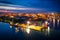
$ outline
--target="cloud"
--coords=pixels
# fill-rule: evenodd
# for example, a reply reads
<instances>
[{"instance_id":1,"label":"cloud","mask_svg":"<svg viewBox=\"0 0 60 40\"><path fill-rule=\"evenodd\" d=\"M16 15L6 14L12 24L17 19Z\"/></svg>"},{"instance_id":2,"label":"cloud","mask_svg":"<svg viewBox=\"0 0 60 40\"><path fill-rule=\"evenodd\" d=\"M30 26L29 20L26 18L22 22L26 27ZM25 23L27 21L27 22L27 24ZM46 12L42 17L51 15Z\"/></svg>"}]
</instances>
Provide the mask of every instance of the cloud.
<instances>
[{"instance_id":1,"label":"cloud","mask_svg":"<svg viewBox=\"0 0 60 40\"><path fill-rule=\"evenodd\" d=\"M32 8L22 8L14 7L4 6L0 6L0 9L4 9L13 10L38 10L40 9Z\"/></svg>"},{"instance_id":2,"label":"cloud","mask_svg":"<svg viewBox=\"0 0 60 40\"><path fill-rule=\"evenodd\" d=\"M11 10L42 10L37 8L32 8L19 5L15 5L9 4L0 3L0 9L4 9Z\"/></svg>"}]
</instances>

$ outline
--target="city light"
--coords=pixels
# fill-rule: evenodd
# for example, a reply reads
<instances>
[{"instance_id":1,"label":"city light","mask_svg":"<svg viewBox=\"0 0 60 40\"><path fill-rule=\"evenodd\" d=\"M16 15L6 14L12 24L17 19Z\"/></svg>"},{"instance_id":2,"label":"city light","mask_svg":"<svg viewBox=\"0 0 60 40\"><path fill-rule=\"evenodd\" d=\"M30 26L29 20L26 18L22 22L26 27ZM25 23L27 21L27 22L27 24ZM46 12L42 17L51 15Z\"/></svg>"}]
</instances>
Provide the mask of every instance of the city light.
<instances>
[{"instance_id":1,"label":"city light","mask_svg":"<svg viewBox=\"0 0 60 40\"><path fill-rule=\"evenodd\" d=\"M46 22L45 20L45 24L48 24L47 20Z\"/></svg>"},{"instance_id":2,"label":"city light","mask_svg":"<svg viewBox=\"0 0 60 40\"><path fill-rule=\"evenodd\" d=\"M18 23L14 24L17 25L18 25Z\"/></svg>"},{"instance_id":3,"label":"city light","mask_svg":"<svg viewBox=\"0 0 60 40\"><path fill-rule=\"evenodd\" d=\"M14 18L14 16L10 16L10 18Z\"/></svg>"},{"instance_id":4,"label":"city light","mask_svg":"<svg viewBox=\"0 0 60 40\"><path fill-rule=\"evenodd\" d=\"M27 24L30 24L30 21L27 21Z\"/></svg>"},{"instance_id":5,"label":"city light","mask_svg":"<svg viewBox=\"0 0 60 40\"><path fill-rule=\"evenodd\" d=\"M52 23L52 29L55 25L56 22L55 22L55 18L57 20L57 24L59 27L60 19L59 18L58 19L56 18L55 14L52 13L52 14L43 14L41 13L41 14L35 14L34 12L33 14L29 14L27 13L25 14L25 13L19 13L17 14L17 13L5 13L5 14L1 14L2 16L0 17L0 20L1 22L5 22L6 23L6 22L10 24L10 28L15 28L15 30L17 32L19 31L19 28L21 28L21 29L24 32L24 31L27 32L28 35L31 32L31 30L40 31L40 32L44 30L44 31L47 31L48 34L49 34L51 29L49 25ZM25 17L22 22L22 18L19 17ZM47 15L49 15L49 20ZM58 16L59 14L57 14ZM6 15L8 15L7 17ZM36 20L35 18L37 18ZM20 14L18 15L18 14ZM16 17L18 17L16 18ZM29 19L31 19L29 20ZM38 21L38 20L40 20ZM26 17L25 16L26 16ZM8 17L8 18L7 18ZM47 19L48 19L48 20ZM9 21L9 22L8 22ZM51 22L51 23L50 22Z\"/></svg>"}]
</instances>

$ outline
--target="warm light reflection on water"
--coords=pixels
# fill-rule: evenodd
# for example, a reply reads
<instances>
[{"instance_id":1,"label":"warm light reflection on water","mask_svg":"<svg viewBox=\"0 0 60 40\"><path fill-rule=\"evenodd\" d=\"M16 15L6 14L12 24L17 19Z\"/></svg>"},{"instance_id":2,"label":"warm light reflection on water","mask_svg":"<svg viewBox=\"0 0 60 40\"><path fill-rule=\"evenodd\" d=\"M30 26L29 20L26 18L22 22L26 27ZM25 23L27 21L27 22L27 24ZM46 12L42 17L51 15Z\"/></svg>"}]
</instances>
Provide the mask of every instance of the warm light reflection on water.
<instances>
[{"instance_id":1,"label":"warm light reflection on water","mask_svg":"<svg viewBox=\"0 0 60 40\"><path fill-rule=\"evenodd\" d=\"M29 34L30 33L30 29L28 28L27 27L26 32Z\"/></svg>"},{"instance_id":2,"label":"warm light reflection on water","mask_svg":"<svg viewBox=\"0 0 60 40\"><path fill-rule=\"evenodd\" d=\"M17 39L18 40L24 39L24 40L27 39L27 40L30 40L30 39L35 40L36 37L36 40L40 39L40 40L43 39L44 40L45 39L46 40L46 39L50 39L51 38L51 39L54 38L54 39L59 36L60 37L60 14L57 13L52 13L52 14L51 13L37 13L36 15L35 13L4 13L4 14L0 14L0 37L2 37L3 38L4 37L5 38L6 37L7 40L9 37L10 39L14 39L15 40ZM6 15L8 15L6 16ZM1 15L2 15L2 16ZM1 35L2 34L2 35ZM6 34L6 35L5 35ZM6 36L7 36L7 37Z\"/></svg>"},{"instance_id":3,"label":"warm light reflection on water","mask_svg":"<svg viewBox=\"0 0 60 40\"><path fill-rule=\"evenodd\" d=\"M15 28L15 32L19 32L18 28Z\"/></svg>"},{"instance_id":4,"label":"warm light reflection on water","mask_svg":"<svg viewBox=\"0 0 60 40\"><path fill-rule=\"evenodd\" d=\"M48 34L50 34L50 27L48 27Z\"/></svg>"},{"instance_id":5,"label":"warm light reflection on water","mask_svg":"<svg viewBox=\"0 0 60 40\"><path fill-rule=\"evenodd\" d=\"M12 26L9 27L12 28Z\"/></svg>"},{"instance_id":6,"label":"warm light reflection on water","mask_svg":"<svg viewBox=\"0 0 60 40\"><path fill-rule=\"evenodd\" d=\"M59 20L58 18L57 22L58 28L59 26Z\"/></svg>"},{"instance_id":7,"label":"warm light reflection on water","mask_svg":"<svg viewBox=\"0 0 60 40\"><path fill-rule=\"evenodd\" d=\"M53 27L55 27L55 19L53 19Z\"/></svg>"}]
</instances>

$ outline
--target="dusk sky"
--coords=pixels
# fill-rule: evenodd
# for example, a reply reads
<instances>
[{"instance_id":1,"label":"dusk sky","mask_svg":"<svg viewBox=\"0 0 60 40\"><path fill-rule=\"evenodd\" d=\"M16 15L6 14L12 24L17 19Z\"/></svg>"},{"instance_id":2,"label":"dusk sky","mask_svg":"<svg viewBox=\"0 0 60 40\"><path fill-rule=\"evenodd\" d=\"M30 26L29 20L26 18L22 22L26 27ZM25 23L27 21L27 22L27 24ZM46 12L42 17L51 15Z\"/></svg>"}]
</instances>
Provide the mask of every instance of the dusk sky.
<instances>
[{"instance_id":1,"label":"dusk sky","mask_svg":"<svg viewBox=\"0 0 60 40\"><path fill-rule=\"evenodd\" d=\"M42 9L44 12L44 10L47 11L55 11L60 12L60 1L58 0L0 0L0 3L9 4L17 5L22 6L29 8L33 8ZM40 11L41 11L41 10L40 9Z\"/></svg>"}]
</instances>

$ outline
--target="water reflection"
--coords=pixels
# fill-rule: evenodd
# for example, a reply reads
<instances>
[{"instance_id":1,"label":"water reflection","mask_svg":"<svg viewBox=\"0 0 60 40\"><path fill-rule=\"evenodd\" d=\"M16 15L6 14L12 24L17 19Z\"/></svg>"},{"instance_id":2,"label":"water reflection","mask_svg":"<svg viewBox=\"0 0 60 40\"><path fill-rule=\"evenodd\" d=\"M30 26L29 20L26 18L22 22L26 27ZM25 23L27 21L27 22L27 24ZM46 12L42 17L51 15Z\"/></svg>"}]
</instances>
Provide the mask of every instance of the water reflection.
<instances>
[{"instance_id":1,"label":"water reflection","mask_svg":"<svg viewBox=\"0 0 60 40\"><path fill-rule=\"evenodd\" d=\"M26 32L29 34L31 30L28 28L27 27Z\"/></svg>"},{"instance_id":2,"label":"water reflection","mask_svg":"<svg viewBox=\"0 0 60 40\"><path fill-rule=\"evenodd\" d=\"M57 22L58 28L59 26L59 20L58 18Z\"/></svg>"},{"instance_id":3,"label":"water reflection","mask_svg":"<svg viewBox=\"0 0 60 40\"><path fill-rule=\"evenodd\" d=\"M15 32L18 33L19 31L22 31L24 33L24 32L28 34L30 34L31 32L33 33L32 31L33 29L31 29L29 27L32 27L32 26L30 26L26 28L16 28L14 27L15 28ZM39 33L43 33L43 35L50 35L50 32L52 32L50 31L51 30L49 26L47 29L43 29L39 31L38 30L35 30L35 31L38 31ZM33 26L34 27L34 26ZM12 29L13 29L13 28ZM13 30L12 31L13 31Z\"/></svg>"},{"instance_id":4,"label":"water reflection","mask_svg":"<svg viewBox=\"0 0 60 40\"><path fill-rule=\"evenodd\" d=\"M15 32L19 32L18 28L15 28Z\"/></svg>"},{"instance_id":5,"label":"water reflection","mask_svg":"<svg viewBox=\"0 0 60 40\"><path fill-rule=\"evenodd\" d=\"M20 31L22 31L22 33L24 33L25 39L24 39L25 40L25 39L31 39L32 40L33 38L30 38L30 37L34 37L35 40L37 38L37 39L43 39L43 37L41 37L41 34L42 36L46 36L45 38L49 36L51 36L52 37L52 35L51 34L55 35L54 31L51 31L52 29L50 29L50 27L48 26L48 29L43 29L42 31L36 31L28 28L21 28L20 30L19 28L16 28L12 26L12 29L11 30L12 30L12 34L15 31L16 34L15 35L18 37L17 40L20 36L19 37L17 35L19 33L19 36L21 33ZM6 25L6 24L3 24L3 22L2 23L3 25ZM58 33L60 32L57 32L57 34L59 35ZM14 28L16 29L14 30ZM41 38L39 38L40 36ZM14 37L15 40L15 37ZM29 34L27 35L27 34ZM37 36L37 35L39 35ZM47 35L49 35L47 36ZM36 36L36 38L35 37ZM1 23L0 23L1 24ZM11 26L10 27L11 27ZM0 29L1 30L1 29ZM13 30L12 29L13 29ZM22 31L23 30L23 31ZM53 32L53 33L52 33ZM10 33L11 34L11 33ZM53 33L54 33L54 34ZM12 35L13 36L13 35ZM31 35L31 36L30 36ZM37 37L38 37L38 38Z\"/></svg>"},{"instance_id":6,"label":"water reflection","mask_svg":"<svg viewBox=\"0 0 60 40\"><path fill-rule=\"evenodd\" d=\"M50 18L46 20L45 19L41 18L40 17L36 19L36 18L34 20L31 18L31 19L29 19L30 17L28 18L26 16L27 20L25 18L20 18L20 17L14 18L13 16L12 19L10 17L7 18L4 17L3 19L2 17L0 18L0 22L2 22L2 23L0 23L0 25L2 26L1 24L3 24L3 25L7 25L7 24L5 24L5 23L8 23L9 24L9 29L11 29L12 30L12 33L15 32L17 34L19 33L19 36L21 32L22 34L26 34L26 35L24 35L26 38L27 34L28 34L29 37L31 35L31 38L34 35L35 36L35 33L37 37L39 36L40 37L42 35L47 37L47 35L52 37L52 35L54 35L54 33L57 31L59 34L60 32L55 29L55 27L59 27L60 20L55 18L55 17ZM23 22L22 19L24 19ZM58 25L56 26L56 24ZM5 27L2 27L5 28ZM53 34L51 35L51 34ZM39 35L37 36L37 35ZM44 15L43 15L44 16ZM4 24L3 23L4 23ZM7 26L8 27L8 26ZM0 29L1 30L1 29ZM4 29L3 29L4 30ZM33 34L33 35L32 35ZM57 34L56 34L57 35ZM15 35L14 35L15 36ZM17 35L16 35L17 36ZM18 37L17 38L18 38ZM28 38L28 37L27 38Z\"/></svg>"},{"instance_id":7,"label":"water reflection","mask_svg":"<svg viewBox=\"0 0 60 40\"><path fill-rule=\"evenodd\" d=\"M31 30L36 30L36 31L44 32L46 35L50 34L50 27L49 26L50 23L47 20L43 23L42 28L41 25L40 26L36 26L36 24L31 24L31 22L30 21L27 21L27 24L26 25L25 24L24 25L22 25L23 27L21 27L21 24L18 23L15 23L15 24L13 22L10 22L10 28L13 28L13 27L15 28L15 32L19 32L19 28L21 28L22 32L24 32L24 31L27 32L27 34L30 34ZM53 25L55 25L55 21L54 21L55 19L53 21L54 22ZM59 20L57 20L59 24ZM39 21L38 22L39 22ZM24 26L25 25L25 26Z\"/></svg>"},{"instance_id":8,"label":"water reflection","mask_svg":"<svg viewBox=\"0 0 60 40\"><path fill-rule=\"evenodd\" d=\"M50 27L48 27L48 34L50 34Z\"/></svg>"},{"instance_id":9,"label":"water reflection","mask_svg":"<svg viewBox=\"0 0 60 40\"><path fill-rule=\"evenodd\" d=\"M12 26L9 27L12 28Z\"/></svg>"}]
</instances>

